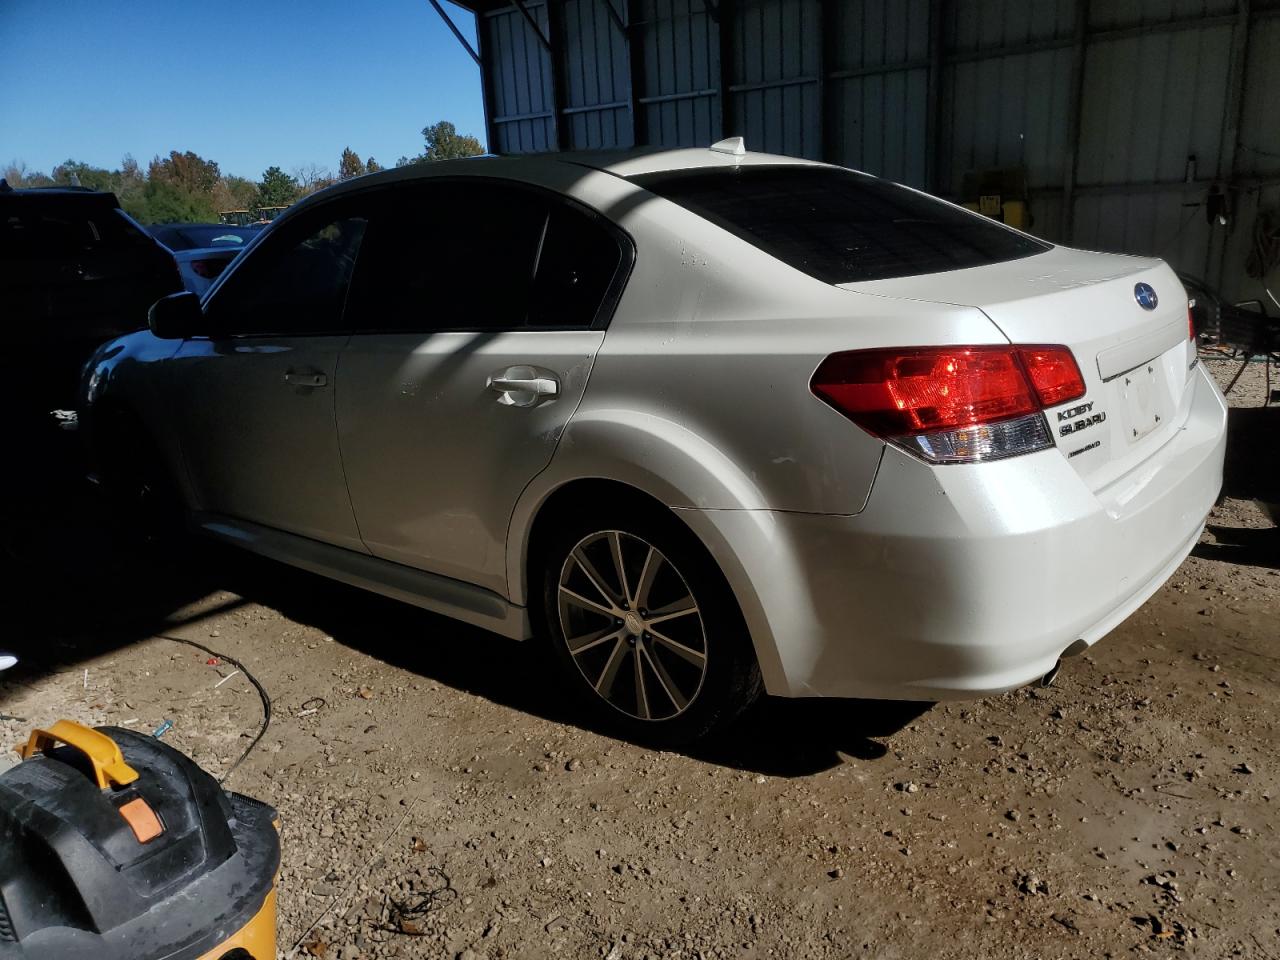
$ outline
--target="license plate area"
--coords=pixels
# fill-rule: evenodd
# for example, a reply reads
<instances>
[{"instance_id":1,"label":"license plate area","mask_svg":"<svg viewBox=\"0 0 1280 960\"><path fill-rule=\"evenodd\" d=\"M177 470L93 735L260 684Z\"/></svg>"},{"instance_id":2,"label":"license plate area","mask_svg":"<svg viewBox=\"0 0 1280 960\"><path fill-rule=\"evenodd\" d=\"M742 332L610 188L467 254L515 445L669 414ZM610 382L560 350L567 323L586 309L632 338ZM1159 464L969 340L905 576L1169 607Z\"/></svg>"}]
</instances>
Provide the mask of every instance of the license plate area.
<instances>
[{"instance_id":1,"label":"license plate area","mask_svg":"<svg viewBox=\"0 0 1280 960\"><path fill-rule=\"evenodd\" d=\"M1121 395L1122 421L1126 440L1132 443L1137 442L1157 428L1170 414L1167 401L1167 393L1162 384L1162 366L1158 360L1152 360L1117 377L1115 383Z\"/></svg>"}]
</instances>

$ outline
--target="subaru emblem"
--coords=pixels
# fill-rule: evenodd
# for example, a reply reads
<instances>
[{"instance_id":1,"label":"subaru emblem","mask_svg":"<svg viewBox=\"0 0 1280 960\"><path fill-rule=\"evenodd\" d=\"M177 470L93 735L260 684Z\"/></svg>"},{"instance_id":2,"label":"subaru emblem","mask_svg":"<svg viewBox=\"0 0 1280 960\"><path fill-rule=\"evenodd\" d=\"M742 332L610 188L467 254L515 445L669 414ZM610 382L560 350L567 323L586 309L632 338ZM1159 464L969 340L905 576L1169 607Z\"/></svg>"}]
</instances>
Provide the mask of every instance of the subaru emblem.
<instances>
[{"instance_id":1,"label":"subaru emblem","mask_svg":"<svg viewBox=\"0 0 1280 960\"><path fill-rule=\"evenodd\" d=\"M1151 285L1141 281L1134 286L1134 297L1138 304L1145 310L1154 310L1158 304L1158 298L1154 289Z\"/></svg>"}]
</instances>

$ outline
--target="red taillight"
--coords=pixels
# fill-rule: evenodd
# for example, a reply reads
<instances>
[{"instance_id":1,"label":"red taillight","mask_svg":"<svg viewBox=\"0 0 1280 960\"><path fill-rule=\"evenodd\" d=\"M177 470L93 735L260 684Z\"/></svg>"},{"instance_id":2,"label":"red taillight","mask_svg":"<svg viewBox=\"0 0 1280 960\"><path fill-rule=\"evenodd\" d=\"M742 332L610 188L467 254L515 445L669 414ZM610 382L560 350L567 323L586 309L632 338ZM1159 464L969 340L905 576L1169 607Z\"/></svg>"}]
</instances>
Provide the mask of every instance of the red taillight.
<instances>
[{"instance_id":1,"label":"red taillight","mask_svg":"<svg viewBox=\"0 0 1280 960\"><path fill-rule=\"evenodd\" d=\"M1016 349L1031 381L1042 407L1056 406L1082 397L1086 391L1083 379L1073 354L1066 346L1024 346Z\"/></svg>"},{"instance_id":2,"label":"red taillight","mask_svg":"<svg viewBox=\"0 0 1280 960\"><path fill-rule=\"evenodd\" d=\"M206 259L204 260L194 260L190 261L190 266L194 273L203 278L209 279L213 279L220 275L228 262L223 259Z\"/></svg>"},{"instance_id":3,"label":"red taillight","mask_svg":"<svg viewBox=\"0 0 1280 960\"><path fill-rule=\"evenodd\" d=\"M867 350L832 354L820 365L811 382L815 394L876 435L889 436L936 431L998 421L1037 412L1041 407L1055 406L1085 395L1084 383L1071 351L1063 346L1025 347L979 346Z\"/></svg>"},{"instance_id":4,"label":"red taillight","mask_svg":"<svg viewBox=\"0 0 1280 960\"><path fill-rule=\"evenodd\" d=\"M1080 398L1086 392L1082 375L1070 350L1063 346L1030 346L973 346L877 349L837 353L826 358L812 377L811 390L821 399L877 437L898 440L914 452L938 462L990 459L1053 446L1041 410Z\"/></svg>"},{"instance_id":5,"label":"red taillight","mask_svg":"<svg viewBox=\"0 0 1280 960\"><path fill-rule=\"evenodd\" d=\"M1195 304L1195 300L1188 300L1187 314L1189 335L1189 340L1196 341L1196 332L1193 311Z\"/></svg>"},{"instance_id":6,"label":"red taillight","mask_svg":"<svg viewBox=\"0 0 1280 960\"><path fill-rule=\"evenodd\" d=\"M1028 383L1012 351L1002 347L965 347L961 348L890 349L845 352L832 355L821 364L811 381L814 393L871 432L883 437L928 432L1005 419L1034 412L1037 408Z\"/></svg>"}]
</instances>

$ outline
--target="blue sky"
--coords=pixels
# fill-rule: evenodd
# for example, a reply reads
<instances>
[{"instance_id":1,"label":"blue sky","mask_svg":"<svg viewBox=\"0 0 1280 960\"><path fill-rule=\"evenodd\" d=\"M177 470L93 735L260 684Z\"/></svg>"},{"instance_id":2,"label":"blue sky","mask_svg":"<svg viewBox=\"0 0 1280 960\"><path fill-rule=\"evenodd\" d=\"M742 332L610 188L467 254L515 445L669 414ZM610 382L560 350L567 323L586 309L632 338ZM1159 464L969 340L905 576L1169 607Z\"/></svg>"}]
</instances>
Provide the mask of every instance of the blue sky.
<instances>
[{"instance_id":1,"label":"blue sky","mask_svg":"<svg viewBox=\"0 0 1280 960\"><path fill-rule=\"evenodd\" d=\"M315 163L335 169L344 146L385 165L422 150L421 128L443 118L485 142L479 70L426 0L380 0L369 4L328 0L193 2L189 0L64 0L0 0L0 167L14 159L44 173L68 158L114 169L128 152L144 167L155 154L190 150L219 163L223 172L257 179L269 164L291 169ZM474 44L473 15L445 2L447 11Z\"/></svg>"}]
</instances>

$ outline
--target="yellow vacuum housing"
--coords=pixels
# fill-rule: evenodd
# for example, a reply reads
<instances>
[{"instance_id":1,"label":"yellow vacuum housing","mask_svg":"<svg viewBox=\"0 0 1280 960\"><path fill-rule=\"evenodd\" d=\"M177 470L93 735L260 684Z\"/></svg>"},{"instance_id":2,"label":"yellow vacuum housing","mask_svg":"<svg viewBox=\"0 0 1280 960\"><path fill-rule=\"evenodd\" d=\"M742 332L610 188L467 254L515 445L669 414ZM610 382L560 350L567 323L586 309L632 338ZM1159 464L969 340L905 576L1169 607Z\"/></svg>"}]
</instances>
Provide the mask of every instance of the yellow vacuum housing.
<instances>
[{"instance_id":1,"label":"yellow vacuum housing","mask_svg":"<svg viewBox=\"0 0 1280 960\"><path fill-rule=\"evenodd\" d=\"M224 791L216 781L185 756L152 737L115 727L89 728L64 719L46 730L36 730L18 750L25 760L0 776L0 960L275 960L275 885L280 853L275 810L257 801Z\"/></svg>"}]
</instances>

